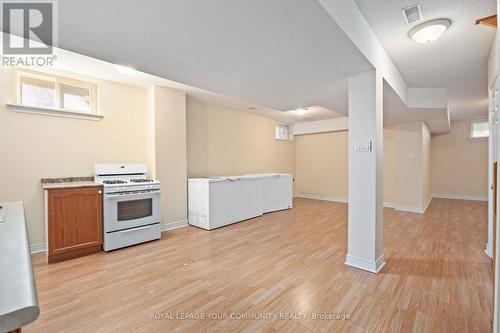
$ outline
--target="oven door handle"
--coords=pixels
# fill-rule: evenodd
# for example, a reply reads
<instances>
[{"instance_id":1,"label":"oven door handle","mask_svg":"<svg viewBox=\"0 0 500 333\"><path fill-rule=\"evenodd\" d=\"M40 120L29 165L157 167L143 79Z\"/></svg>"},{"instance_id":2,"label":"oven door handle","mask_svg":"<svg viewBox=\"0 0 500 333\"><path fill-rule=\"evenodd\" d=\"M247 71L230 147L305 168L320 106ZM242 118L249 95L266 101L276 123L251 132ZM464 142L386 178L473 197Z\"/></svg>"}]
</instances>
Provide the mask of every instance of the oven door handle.
<instances>
[{"instance_id":1,"label":"oven door handle","mask_svg":"<svg viewBox=\"0 0 500 333\"><path fill-rule=\"evenodd\" d=\"M107 194L105 195L105 199L125 199L144 198L148 198L153 196L157 196L161 195L159 190L157 191L153 191L142 193L121 194Z\"/></svg>"}]
</instances>

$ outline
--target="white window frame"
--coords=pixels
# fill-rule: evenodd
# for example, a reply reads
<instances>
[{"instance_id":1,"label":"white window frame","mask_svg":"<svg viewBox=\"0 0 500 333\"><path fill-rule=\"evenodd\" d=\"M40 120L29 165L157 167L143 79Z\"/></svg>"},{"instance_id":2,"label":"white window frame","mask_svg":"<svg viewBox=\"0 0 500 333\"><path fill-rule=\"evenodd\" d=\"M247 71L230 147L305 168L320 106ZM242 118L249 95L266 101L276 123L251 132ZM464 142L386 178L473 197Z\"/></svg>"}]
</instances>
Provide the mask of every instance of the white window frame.
<instances>
[{"instance_id":1,"label":"white window frame","mask_svg":"<svg viewBox=\"0 0 500 333\"><path fill-rule=\"evenodd\" d=\"M89 103L91 110L87 113L90 113L97 114L97 110L94 111L94 99L93 95L94 95L92 87L84 83L79 83L67 82L63 79L58 81L57 80L56 97L58 97L59 107L62 110L70 112L86 112L84 111L75 110L71 109L62 107L63 100L63 96L61 93L61 89L60 85L62 84L78 88L88 89L89 91Z\"/></svg>"},{"instance_id":2,"label":"white window frame","mask_svg":"<svg viewBox=\"0 0 500 333\"><path fill-rule=\"evenodd\" d=\"M98 88L97 84L90 82L72 79L73 78L24 69L16 68L13 75L13 95L14 103L8 105L12 111L26 113L81 119L94 120L99 120L103 118L98 109ZM21 77L29 77L55 83L55 108L48 108L39 106L27 105L21 103ZM62 99L60 85L63 84L75 87L89 89L89 96L90 110L89 112L64 108L62 106Z\"/></svg>"},{"instance_id":3,"label":"white window frame","mask_svg":"<svg viewBox=\"0 0 500 333\"><path fill-rule=\"evenodd\" d=\"M276 123L275 126L274 137L275 135L275 140L282 142L288 142L292 141L292 134L291 130L290 125L281 123ZM282 127L286 128L287 132L287 138L285 139L277 138L276 135L276 130L278 127Z\"/></svg>"},{"instance_id":4,"label":"white window frame","mask_svg":"<svg viewBox=\"0 0 500 333\"><path fill-rule=\"evenodd\" d=\"M489 122L488 119L479 119L481 120L476 120L470 121L469 138L471 140L488 140L491 130L489 126ZM488 124L488 130L489 128L488 136L482 137L474 137L473 134L473 128L474 124L482 124L480 123L484 123Z\"/></svg>"},{"instance_id":5,"label":"white window frame","mask_svg":"<svg viewBox=\"0 0 500 333\"><path fill-rule=\"evenodd\" d=\"M23 105L29 107L38 107L36 106L24 104L21 104L21 91L20 87L21 77L23 76L41 80L46 81L53 82L54 84L55 93L54 98L54 105L58 105L57 97L57 93L58 85L57 81L55 78L29 72L25 72L17 71L16 76L16 80L15 85L17 94L16 99L16 103L20 105Z\"/></svg>"}]
</instances>

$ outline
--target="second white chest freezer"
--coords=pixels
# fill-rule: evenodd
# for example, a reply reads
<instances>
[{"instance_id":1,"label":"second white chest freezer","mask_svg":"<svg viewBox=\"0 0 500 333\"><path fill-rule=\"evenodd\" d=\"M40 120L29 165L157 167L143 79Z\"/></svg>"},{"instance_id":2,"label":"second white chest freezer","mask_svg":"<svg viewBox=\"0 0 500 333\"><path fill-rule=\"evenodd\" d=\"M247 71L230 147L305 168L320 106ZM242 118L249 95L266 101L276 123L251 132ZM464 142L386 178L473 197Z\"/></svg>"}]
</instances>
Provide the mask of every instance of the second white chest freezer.
<instances>
[{"instance_id":1,"label":"second white chest freezer","mask_svg":"<svg viewBox=\"0 0 500 333\"><path fill-rule=\"evenodd\" d=\"M293 194L293 176L290 174L269 173L265 174L250 174L241 176L245 178L257 178L261 180L262 186L262 194L263 212L265 213L292 208Z\"/></svg>"}]
</instances>

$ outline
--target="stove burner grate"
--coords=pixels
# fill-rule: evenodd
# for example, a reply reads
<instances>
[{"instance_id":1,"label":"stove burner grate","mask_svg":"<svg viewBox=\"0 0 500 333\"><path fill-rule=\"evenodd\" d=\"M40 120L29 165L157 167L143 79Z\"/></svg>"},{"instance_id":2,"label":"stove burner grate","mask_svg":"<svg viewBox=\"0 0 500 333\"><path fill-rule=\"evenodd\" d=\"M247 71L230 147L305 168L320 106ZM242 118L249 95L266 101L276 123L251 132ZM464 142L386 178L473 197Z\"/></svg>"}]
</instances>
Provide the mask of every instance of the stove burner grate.
<instances>
[{"instance_id":1,"label":"stove burner grate","mask_svg":"<svg viewBox=\"0 0 500 333\"><path fill-rule=\"evenodd\" d=\"M136 183L140 183L153 182L153 180L147 179L131 179L130 182Z\"/></svg>"},{"instance_id":2,"label":"stove burner grate","mask_svg":"<svg viewBox=\"0 0 500 333\"><path fill-rule=\"evenodd\" d=\"M126 184L127 182L123 180L107 180L103 181L103 184L111 185L118 184Z\"/></svg>"}]
</instances>

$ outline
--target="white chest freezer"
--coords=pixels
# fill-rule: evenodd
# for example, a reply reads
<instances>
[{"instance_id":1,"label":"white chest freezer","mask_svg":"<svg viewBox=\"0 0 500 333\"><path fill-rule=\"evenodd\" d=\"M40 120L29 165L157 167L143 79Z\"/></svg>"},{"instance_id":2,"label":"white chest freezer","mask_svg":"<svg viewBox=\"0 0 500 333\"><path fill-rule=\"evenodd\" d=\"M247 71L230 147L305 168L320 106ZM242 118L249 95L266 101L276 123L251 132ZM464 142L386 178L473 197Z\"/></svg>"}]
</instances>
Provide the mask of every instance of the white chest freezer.
<instances>
[{"instance_id":1,"label":"white chest freezer","mask_svg":"<svg viewBox=\"0 0 500 333\"><path fill-rule=\"evenodd\" d=\"M230 224L262 215L263 211L262 197L259 195L262 191L262 184L259 179L234 177L223 177L221 178L196 178L188 180L188 196L189 224L209 230Z\"/></svg>"},{"instance_id":2,"label":"white chest freezer","mask_svg":"<svg viewBox=\"0 0 500 333\"><path fill-rule=\"evenodd\" d=\"M204 178L192 178L188 180L188 211L189 224L209 230L255 217L262 215L263 213L292 208L293 179L291 174L252 174L239 176Z\"/></svg>"}]
</instances>

